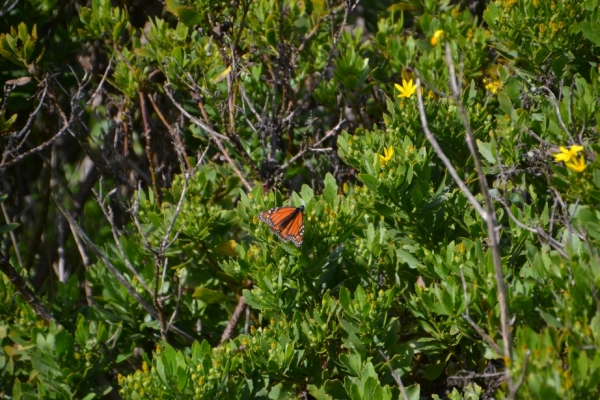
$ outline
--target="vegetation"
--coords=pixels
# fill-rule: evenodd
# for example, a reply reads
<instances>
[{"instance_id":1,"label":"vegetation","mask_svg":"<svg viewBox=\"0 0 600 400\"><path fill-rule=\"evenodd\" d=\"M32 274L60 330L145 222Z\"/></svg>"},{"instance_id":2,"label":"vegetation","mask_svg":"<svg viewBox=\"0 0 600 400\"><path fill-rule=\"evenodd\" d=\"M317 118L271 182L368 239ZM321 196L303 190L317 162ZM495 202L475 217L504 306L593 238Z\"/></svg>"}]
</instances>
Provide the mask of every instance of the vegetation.
<instances>
[{"instance_id":1,"label":"vegetation","mask_svg":"<svg viewBox=\"0 0 600 400\"><path fill-rule=\"evenodd\" d=\"M5 222L0 227L0 397L16 399L91 399L97 397L143 399L371 399L598 398L600 394L600 171L599 108L600 13L597 0L503 0L487 1L385 0L214 0L108 1L7 0L0 7L0 79L5 86L0 107L0 202ZM281 241L257 215L280 205L304 206L304 241L300 247Z\"/></svg>"}]
</instances>

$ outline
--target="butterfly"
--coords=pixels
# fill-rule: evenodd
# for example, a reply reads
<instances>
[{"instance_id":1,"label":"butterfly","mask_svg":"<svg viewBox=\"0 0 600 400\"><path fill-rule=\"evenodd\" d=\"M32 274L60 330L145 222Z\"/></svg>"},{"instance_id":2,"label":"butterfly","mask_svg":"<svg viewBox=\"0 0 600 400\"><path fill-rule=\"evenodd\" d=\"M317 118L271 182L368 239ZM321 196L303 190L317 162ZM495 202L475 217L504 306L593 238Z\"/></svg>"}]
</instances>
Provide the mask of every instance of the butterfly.
<instances>
[{"instance_id":1,"label":"butterfly","mask_svg":"<svg viewBox=\"0 0 600 400\"><path fill-rule=\"evenodd\" d=\"M304 206L297 207L285 207L277 207L261 212L258 217L262 221L268 224L272 231L284 241L290 241L298 247L301 247L303 241L304 229L303 216Z\"/></svg>"}]
</instances>

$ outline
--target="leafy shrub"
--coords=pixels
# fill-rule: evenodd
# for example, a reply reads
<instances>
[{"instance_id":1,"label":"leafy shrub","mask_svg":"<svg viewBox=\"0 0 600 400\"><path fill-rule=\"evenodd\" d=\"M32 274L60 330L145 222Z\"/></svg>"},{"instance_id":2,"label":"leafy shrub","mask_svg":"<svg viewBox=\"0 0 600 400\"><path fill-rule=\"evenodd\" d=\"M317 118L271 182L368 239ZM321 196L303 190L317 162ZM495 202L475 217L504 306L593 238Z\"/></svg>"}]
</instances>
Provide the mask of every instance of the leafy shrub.
<instances>
[{"instance_id":1,"label":"leafy shrub","mask_svg":"<svg viewBox=\"0 0 600 400\"><path fill-rule=\"evenodd\" d=\"M0 112L4 217L0 288L0 393L7 398L268 398L364 399L421 398L595 398L600 386L600 318L599 307L600 175L597 130L599 20L597 0L510 0L453 4L431 0L342 2L265 0L215 3L203 0L152 2L143 7L100 0L68 6L42 0L16 4L1 23L0 63L7 88ZM304 206L305 237L301 248L281 241L257 218L261 211L282 205Z\"/></svg>"}]
</instances>

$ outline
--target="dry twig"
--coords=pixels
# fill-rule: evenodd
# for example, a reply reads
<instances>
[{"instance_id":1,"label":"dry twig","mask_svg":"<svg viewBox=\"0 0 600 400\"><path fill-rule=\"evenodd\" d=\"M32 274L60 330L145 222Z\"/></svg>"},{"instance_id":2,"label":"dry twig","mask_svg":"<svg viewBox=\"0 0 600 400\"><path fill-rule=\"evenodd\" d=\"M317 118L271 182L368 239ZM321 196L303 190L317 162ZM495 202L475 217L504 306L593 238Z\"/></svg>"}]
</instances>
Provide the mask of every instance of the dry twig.
<instances>
[{"instance_id":1,"label":"dry twig","mask_svg":"<svg viewBox=\"0 0 600 400\"><path fill-rule=\"evenodd\" d=\"M111 273L127 291L150 315L158 320L159 318L159 313L135 290L127 280L110 261L106 255L93 243L62 204L60 200L53 195L52 196L53 200L70 225L73 232L78 235L84 244L98 257ZM187 342L191 343L195 340L185 332L174 326L172 326L168 329Z\"/></svg>"},{"instance_id":2,"label":"dry twig","mask_svg":"<svg viewBox=\"0 0 600 400\"><path fill-rule=\"evenodd\" d=\"M458 109L465 131L467 144L472 155L478 177L481 193L484 197L487 217L486 222L490 249L494 266L498 300L500 308L501 331L503 342L503 355L508 365L512 365L512 351L511 347L512 341L511 337L507 293L503 275L498 233L499 227L496 218L495 210L476 144L474 134L470 124L467 112L461 100L461 94L458 86L450 45L446 42L446 62L449 68L450 86L452 93L452 97ZM509 368L506 369L509 392L513 387L511 374Z\"/></svg>"},{"instance_id":3,"label":"dry twig","mask_svg":"<svg viewBox=\"0 0 600 400\"><path fill-rule=\"evenodd\" d=\"M404 399L405 400L409 400L409 397L405 387L399 375L395 373L391 365L389 357L382 351L380 349L379 351L381 355L386 361L386 363L391 372L393 378L396 382L399 388Z\"/></svg>"}]
</instances>

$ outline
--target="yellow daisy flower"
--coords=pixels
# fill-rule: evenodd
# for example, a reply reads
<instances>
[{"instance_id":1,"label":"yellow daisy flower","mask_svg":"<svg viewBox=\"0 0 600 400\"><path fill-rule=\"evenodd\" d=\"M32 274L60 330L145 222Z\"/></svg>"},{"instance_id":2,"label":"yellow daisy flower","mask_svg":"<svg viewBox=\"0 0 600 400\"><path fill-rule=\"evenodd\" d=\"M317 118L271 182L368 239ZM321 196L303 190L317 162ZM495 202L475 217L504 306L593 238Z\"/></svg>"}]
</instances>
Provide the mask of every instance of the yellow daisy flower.
<instances>
[{"instance_id":1,"label":"yellow daisy flower","mask_svg":"<svg viewBox=\"0 0 600 400\"><path fill-rule=\"evenodd\" d=\"M400 93L401 94L396 97L401 98L405 97L408 98L410 97L416 92L417 86L413 84L413 80L411 78L407 83L407 81L403 79L402 82L402 86L398 85L400 84L395 84L396 90L397 88Z\"/></svg>"},{"instance_id":2,"label":"yellow daisy flower","mask_svg":"<svg viewBox=\"0 0 600 400\"><path fill-rule=\"evenodd\" d=\"M389 150L388 148L384 148L384 155L379 155L380 161L380 165L384 168L388 161L390 161L394 153L394 151L393 147L389 147Z\"/></svg>"},{"instance_id":3,"label":"yellow daisy flower","mask_svg":"<svg viewBox=\"0 0 600 400\"><path fill-rule=\"evenodd\" d=\"M565 162L565 166L570 169L576 172L580 173L584 171L586 167L584 156L576 156L569 162Z\"/></svg>"},{"instance_id":4,"label":"yellow daisy flower","mask_svg":"<svg viewBox=\"0 0 600 400\"><path fill-rule=\"evenodd\" d=\"M555 154L554 155L554 159L557 163L562 161L566 163L568 162L580 152L583 151L584 147L579 145L574 145L569 149L564 148L566 147L560 146L559 149L559 153Z\"/></svg>"}]
</instances>

